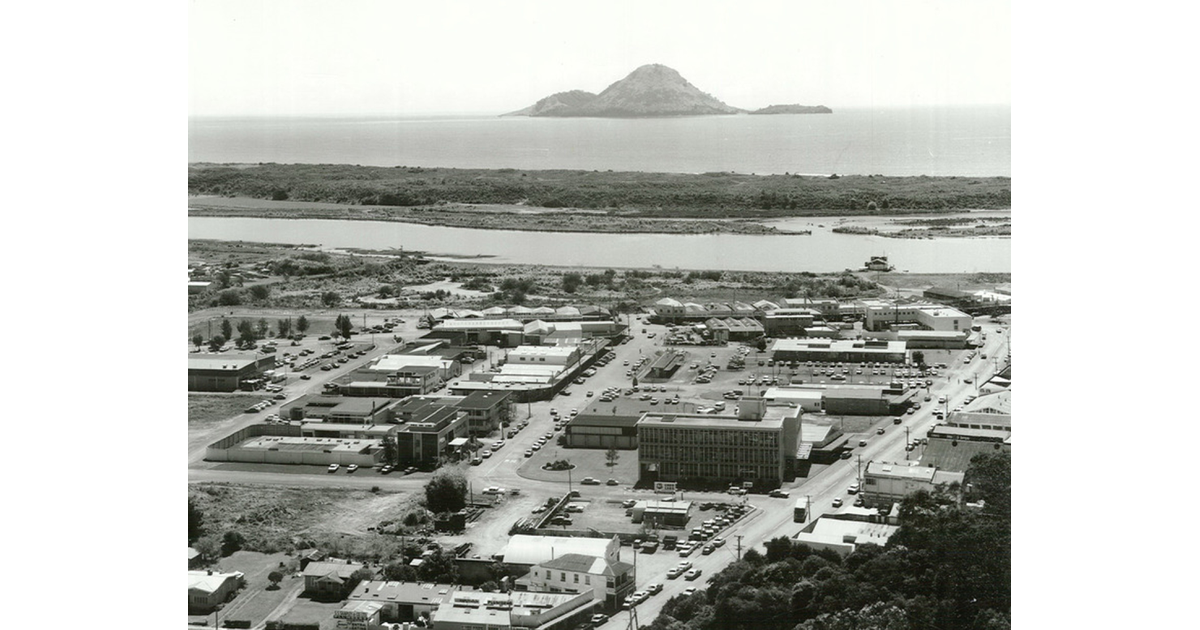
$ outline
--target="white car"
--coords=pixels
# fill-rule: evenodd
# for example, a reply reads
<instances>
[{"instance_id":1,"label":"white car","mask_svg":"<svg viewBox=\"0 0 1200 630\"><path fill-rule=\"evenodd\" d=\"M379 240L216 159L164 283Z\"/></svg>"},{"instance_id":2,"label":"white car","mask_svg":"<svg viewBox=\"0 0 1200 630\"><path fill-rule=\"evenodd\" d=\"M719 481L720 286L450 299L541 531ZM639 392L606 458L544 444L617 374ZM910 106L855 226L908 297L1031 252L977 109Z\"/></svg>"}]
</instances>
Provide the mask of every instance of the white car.
<instances>
[{"instance_id":1,"label":"white car","mask_svg":"<svg viewBox=\"0 0 1200 630\"><path fill-rule=\"evenodd\" d=\"M487 459L485 458L490 458L493 454L491 450L490 450L485 449L480 452L481 457Z\"/></svg>"},{"instance_id":2,"label":"white car","mask_svg":"<svg viewBox=\"0 0 1200 630\"><path fill-rule=\"evenodd\" d=\"M858 483L853 483L847 490L849 494L858 494L860 487Z\"/></svg>"}]
</instances>

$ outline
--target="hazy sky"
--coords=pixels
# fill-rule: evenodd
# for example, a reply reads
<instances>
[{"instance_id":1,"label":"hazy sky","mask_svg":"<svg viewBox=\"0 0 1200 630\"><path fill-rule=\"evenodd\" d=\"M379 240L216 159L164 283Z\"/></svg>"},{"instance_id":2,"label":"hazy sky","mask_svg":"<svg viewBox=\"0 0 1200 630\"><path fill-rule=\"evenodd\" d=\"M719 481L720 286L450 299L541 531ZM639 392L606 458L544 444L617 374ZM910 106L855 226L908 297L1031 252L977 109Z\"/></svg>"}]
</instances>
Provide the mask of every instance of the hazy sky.
<instances>
[{"instance_id":1,"label":"hazy sky","mask_svg":"<svg viewBox=\"0 0 1200 630\"><path fill-rule=\"evenodd\" d=\"M732 106L752 109L780 102L836 107L1010 103L1010 23L1008 2L944 0L709 1L573 2L531 0L418 2L369 0L191 0L189 16L190 115L293 115L471 113L496 114L522 108L549 94L577 88L597 93L644 63L662 63L677 70L694 85Z\"/></svg>"}]
</instances>

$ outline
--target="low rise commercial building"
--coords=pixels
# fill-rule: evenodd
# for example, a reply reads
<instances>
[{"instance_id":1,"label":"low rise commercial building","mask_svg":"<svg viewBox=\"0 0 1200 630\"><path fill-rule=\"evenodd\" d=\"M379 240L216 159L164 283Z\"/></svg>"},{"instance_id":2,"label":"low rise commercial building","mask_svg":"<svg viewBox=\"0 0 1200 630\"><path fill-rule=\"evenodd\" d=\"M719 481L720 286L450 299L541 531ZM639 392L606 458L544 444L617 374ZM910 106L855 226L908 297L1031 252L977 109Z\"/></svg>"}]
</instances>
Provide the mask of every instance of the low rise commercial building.
<instances>
[{"instance_id":1,"label":"low rise commercial building","mask_svg":"<svg viewBox=\"0 0 1200 630\"><path fill-rule=\"evenodd\" d=\"M682 527L686 525L690 517L692 502L688 501L637 501L632 508L630 516L633 523L645 523L660 526L664 525L676 527Z\"/></svg>"},{"instance_id":2,"label":"low rise commercial building","mask_svg":"<svg viewBox=\"0 0 1200 630\"><path fill-rule=\"evenodd\" d=\"M566 446L572 448L615 449L637 449L637 423L642 414L615 414L611 415L595 414L584 412L571 419L564 431Z\"/></svg>"},{"instance_id":3,"label":"low rise commercial building","mask_svg":"<svg viewBox=\"0 0 1200 630\"><path fill-rule=\"evenodd\" d=\"M402 424L396 436L399 466L410 466L427 467L439 465L444 457L450 454L453 449L467 441L469 433L468 413L456 408L437 405L415 413L412 419Z\"/></svg>"},{"instance_id":4,"label":"low rise commercial building","mask_svg":"<svg viewBox=\"0 0 1200 630\"><path fill-rule=\"evenodd\" d=\"M863 472L863 484L860 491L866 505L874 507L880 505L898 502L907 495L920 490L933 491L939 486L955 483L961 484L964 477L962 472L944 471L934 467L920 465L910 462L902 462L870 461Z\"/></svg>"},{"instance_id":5,"label":"low rise commercial building","mask_svg":"<svg viewBox=\"0 0 1200 630\"><path fill-rule=\"evenodd\" d=\"M586 621L599 604L590 593L557 593L513 591L507 593L467 592L454 592L449 601L441 605L431 614L432 630L505 630L516 628L532 630L556 628L569 628Z\"/></svg>"},{"instance_id":6,"label":"low rise commercial building","mask_svg":"<svg viewBox=\"0 0 1200 630\"><path fill-rule=\"evenodd\" d=\"M209 445L206 450L205 461L281 464L314 465L327 466L331 464L373 466L382 459L383 451L380 440L370 438L304 437L302 426L293 424L254 424L239 430Z\"/></svg>"},{"instance_id":7,"label":"low rise commercial building","mask_svg":"<svg viewBox=\"0 0 1200 630\"><path fill-rule=\"evenodd\" d=\"M360 582L351 592L347 599L352 603L372 603L380 606L379 615L380 621L390 623L413 622L422 617L428 619L441 604L449 601L453 593L460 590L472 590L468 588L444 584L378 580Z\"/></svg>"},{"instance_id":8,"label":"low rise commercial building","mask_svg":"<svg viewBox=\"0 0 1200 630\"><path fill-rule=\"evenodd\" d=\"M567 553L533 566L528 574L515 581L516 588L520 590L560 593L590 593L593 599L608 609L616 609L636 588L636 568L631 564L619 561L613 562L601 557L572 553Z\"/></svg>"},{"instance_id":9,"label":"low rise commercial building","mask_svg":"<svg viewBox=\"0 0 1200 630\"><path fill-rule=\"evenodd\" d=\"M615 535L610 538L600 537L562 537L518 534L510 537L507 545L498 555L501 561L517 570L527 570L538 564L549 561L566 554L575 554L601 558L611 564L619 561L620 539Z\"/></svg>"},{"instance_id":10,"label":"low rise commercial building","mask_svg":"<svg viewBox=\"0 0 1200 630\"><path fill-rule=\"evenodd\" d=\"M245 382L258 380L263 372L275 368L276 360L274 354L240 353L215 353L211 354L195 353L188 356L188 391L211 392L230 392L238 390Z\"/></svg>"},{"instance_id":11,"label":"low rise commercial building","mask_svg":"<svg viewBox=\"0 0 1200 630\"><path fill-rule=\"evenodd\" d=\"M776 339L769 350L774 361L801 361L844 362L876 362L903 363L906 357L906 345L900 341L872 340L847 340L815 339L810 338L798 339Z\"/></svg>"},{"instance_id":12,"label":"low rise commercial building","mask_svg":"<svg viewBox=\"0 0 1200 630\"><path fill-rule=\"evenodd\" d=\"M815 551L822 550L831 550L844 557L854 552L858 545L873 544L883 547L894 533L899 530L899 525L885 523L883 516L874 516L866 518L854 513L832 513L823 515L807 525L793 537L793 541L805 544Z\"/></svg>"},{"instance_id":13,"label":"low rise commercial building","mask_svg":"<svg viewBox=\"0 0 1200 630\"><path fill-rule=\"evenodd\" d=\"M290 420L366 425L371 424L385 424L393 421L397 400L385 397L350 397L335 395L306 395L280 409L280 416Z\"/></svg>"},{"instance_id":14,"label":"low rise commercial building","mask_svg":"<svg viewBox=\"0 0 1200 630\"><path fill-rule=\"evenodd\" d=\"M779 308L763 315L763 326L765 334L772 337L786 337L803 335L805 330L813 326L815 321L822 319L821 315L818 311L807 308Z\"/></svg>"},{"instance_id":15,"label":"low rise commercial building","mask_svg":"<svg viewBox=\"0 0 1200 630\"><path fill-rule=\"evenodd\" d=\"M720 343L726 343L732 341L749 341L763 336L765 329L758 321L749 317L742 317L736 318L728 317L723 319L711 318L705 321L704 325L709 332L713 341Z\"/></svg>"}]
</instances>

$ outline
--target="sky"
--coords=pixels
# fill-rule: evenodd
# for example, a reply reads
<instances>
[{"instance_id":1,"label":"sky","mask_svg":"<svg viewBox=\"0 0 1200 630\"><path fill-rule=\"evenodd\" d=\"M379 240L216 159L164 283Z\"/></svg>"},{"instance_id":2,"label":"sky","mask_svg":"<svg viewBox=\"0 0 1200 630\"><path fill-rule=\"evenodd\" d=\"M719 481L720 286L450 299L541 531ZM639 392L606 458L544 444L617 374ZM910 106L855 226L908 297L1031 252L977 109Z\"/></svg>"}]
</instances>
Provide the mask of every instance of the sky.
<instances>
[{"instance_id":1,"label":"sky","mask_svg":"<svg viewBox=\"0 0 1200 630\"><path fill-rule=\"evenodd\" d=\"M694 85L730 105L750 109L787 102L838 108L1010 103L1010 11L1009 2L921 0L758 1L550 2L539 0L417 2L365 0L191 0L188 15L189 114L193 116L296 116L315 115L496 114L519 109L555 92L580 89L597 93L643 64L660 63L672 67Z\"/></svg>"}]
</instances>

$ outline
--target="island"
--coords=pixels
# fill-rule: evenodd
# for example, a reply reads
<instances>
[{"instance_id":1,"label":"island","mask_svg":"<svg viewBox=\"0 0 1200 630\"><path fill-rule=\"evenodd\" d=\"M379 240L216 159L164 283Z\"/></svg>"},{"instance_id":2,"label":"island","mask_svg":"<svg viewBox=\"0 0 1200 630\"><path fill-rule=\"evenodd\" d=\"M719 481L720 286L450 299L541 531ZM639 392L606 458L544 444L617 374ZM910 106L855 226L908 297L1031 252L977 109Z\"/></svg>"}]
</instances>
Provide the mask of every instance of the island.
<instances>
[{"instance_id":1,"label":"island","mask_svg":"<svg viewBox=\"0 0 1200 630\"><path fill-rule=\"evenodd\" d=\"M754 115L791 114L829 114L833 111L824 105L810 106L795 104L776 104L764 108L749 112L749 114Z\"/></svg>"},{"instance_id":2,"label":"island","mask_svg":"<svg viewBox=\"0 0 1200 630\"><path fill-rule=\"evenodd\" d=\"M503 116L555 117L653 117L739 114L745 111L728 105L695 87L672 68L659 64L648 64L638 68L624 78L614 83L599 94L578 90L557 93L542 99L530 106Z\"/></svg>"}]
</instances>

